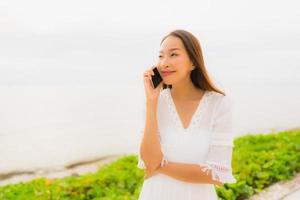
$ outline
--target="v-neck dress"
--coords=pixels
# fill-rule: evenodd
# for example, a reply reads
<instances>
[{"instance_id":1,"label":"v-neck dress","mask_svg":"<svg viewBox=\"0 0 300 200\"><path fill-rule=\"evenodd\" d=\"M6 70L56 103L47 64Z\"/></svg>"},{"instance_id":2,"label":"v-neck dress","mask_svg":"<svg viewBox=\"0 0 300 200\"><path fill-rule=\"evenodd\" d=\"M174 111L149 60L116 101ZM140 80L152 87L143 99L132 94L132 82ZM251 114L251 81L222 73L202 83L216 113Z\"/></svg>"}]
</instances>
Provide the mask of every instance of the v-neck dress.
<instances>
[{"instance_id":1,"label":"v-neck dress","mask_svg":"<svg viewBox=\"0 0 300 200\"><path fill-rule=\"evenodd\" d=\"M164 156L161 163L161 167L169 161L191 164L198 164L204 168L200 168L208 175L211 170L213 179L226 183L235 183L236 181L232 173L231 163L233 144L232 119L232 103L231 98L227 95L225 96L214 91L206 91L200 100L187 128L184 128L171 95L171 88L166 88L161 91L158 101L157 114L158 133L162 151ZM159 173L144 180L139 196L139 200L218 200L217 194L215 189L215 185L203 183L193 183L184 181ZM139 135L139 148L143 136L146 110L144 106L142 113L142 123L138 133ZM138 168L144 169L145 165L142 159L138 147L137 151L138 157Z\"/></svg>"}]
</instances>

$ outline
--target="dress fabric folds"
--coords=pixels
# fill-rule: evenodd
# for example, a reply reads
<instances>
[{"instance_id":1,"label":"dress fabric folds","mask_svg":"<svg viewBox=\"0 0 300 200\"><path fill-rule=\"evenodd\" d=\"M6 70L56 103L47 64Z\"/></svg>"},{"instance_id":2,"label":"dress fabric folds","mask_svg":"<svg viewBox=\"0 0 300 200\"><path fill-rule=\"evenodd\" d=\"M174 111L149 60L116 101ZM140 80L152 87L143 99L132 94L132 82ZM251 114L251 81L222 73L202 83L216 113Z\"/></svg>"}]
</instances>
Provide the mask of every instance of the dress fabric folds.
<instances>
[{"instance_id":1,"label":"dress fabric folds","mask_svg":"<svg viewBox=\"0 0 300 200\"><path fill-rule=\"evenodd\" d=\"M161 162L161 167L169 161L184 163L198 164L202 167L199 169L207 173L211 172L213 179L217 180L223 183L237 183L233 175L231 166L233 143L232 100L228 95L225 96L219 93L212 91L206 91L200 100L195 112L192 117L188 127L184 128L182 124L172 97L170 88L161 90L158 102L157 113L158 132L162 151L164 156ZM139 200L216 200L218 199L214 184L184 182L164 174L160 173L144 180L139 196ZM143 137L145 118L145 106L141 113L141 125L138 134L138 146L139 148ZM138 160L137 168L144 169L145 165L142 159L138 148L137 150Z\"/></svg>"}]
</instances>

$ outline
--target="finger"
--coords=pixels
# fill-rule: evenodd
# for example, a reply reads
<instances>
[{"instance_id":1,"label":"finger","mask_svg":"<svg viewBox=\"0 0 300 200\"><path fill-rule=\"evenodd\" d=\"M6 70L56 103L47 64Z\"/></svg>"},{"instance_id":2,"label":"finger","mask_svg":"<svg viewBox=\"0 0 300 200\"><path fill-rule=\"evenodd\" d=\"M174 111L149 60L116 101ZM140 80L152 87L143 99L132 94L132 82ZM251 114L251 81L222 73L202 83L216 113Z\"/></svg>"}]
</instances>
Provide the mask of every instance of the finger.
<instances>
[{"instance_id":1,"label":"finger","mask_svg":"<svg viewBox=\"0 0 300 200\"><path fill-rule=\"evenodd\" d=\"M152 81L151 77L146 77L145 80L146 84L150 84L148 85L153 87L152 85Z\"/></svg>"},{"instance_id":2,"label":"finger","mask_svg":"<svg viewBox=\"0 0 300 200\"><path fill-rule=\"evenodd\" d=\"M150 75L150 72L146 71L148 72L144 72L144 76L146 76Z\"/></svg>"},{"instance_id":3,"label":"finger","mask_svg":"<svg viewBox=\"0 0 300 200\"><path fill-rule=\"evenodd\" d=\"M144 78L151 78L153 77L149 74L144 75Z\"/></svg>"},{"instance_id":4,"label":"finger","mask_svg":"<svg viewBox=\"0 0 300 200\"><path fill-rule=\"evenodd\" d=\"M150 70L150 75L154 75L155 74L153 70L154 69Z\"/></svg>"},{"instance_id":5,"label":"finger","mask_svg":"<svg viewBox=\"0 0 300 200\"><path fill-rule=\"evenodd\" d=\"M153 70L156 66L153 66L151 69L151 74L154 75L155 74Z\"/></svg>"},{"instance_id":6,"label":"finger","mask_svg":"<svg viewBox=\"0 0 300 200\"><path fill-rule=\"evenodd\" d=\"M152 82L152 78L153 77L149 76L148 77L149 82Z\"/></svg>"},{"instance_id":7,"label":"finger","mask_svg":"<svg viewBox=\"0 0 300 200\"><path fill-rule=\"evenodd\" d=\"M150 78L150 76L149 75L145 75L144 78Z\"/></svg>"},{"instance_id":8,"label":"finger","mask_svg":"<svg viewBox=\"0 0 300 200\"><path fill-rule=\"evenodd\" d=\"M151 66L149 70L146 70L152 75L154 75L153 69L157 66Z\"/></svg>"},{"instance_id":9,"label":"finger","mask_svg":"<svg viewBox=\"0 0 300 200\"><path fill-rule=\"evenodd\" d=\"M152 72L148 71L149 72L145 72L144 75L145 76L151 76L152 74Z\"/></svg>"}]
</instances>

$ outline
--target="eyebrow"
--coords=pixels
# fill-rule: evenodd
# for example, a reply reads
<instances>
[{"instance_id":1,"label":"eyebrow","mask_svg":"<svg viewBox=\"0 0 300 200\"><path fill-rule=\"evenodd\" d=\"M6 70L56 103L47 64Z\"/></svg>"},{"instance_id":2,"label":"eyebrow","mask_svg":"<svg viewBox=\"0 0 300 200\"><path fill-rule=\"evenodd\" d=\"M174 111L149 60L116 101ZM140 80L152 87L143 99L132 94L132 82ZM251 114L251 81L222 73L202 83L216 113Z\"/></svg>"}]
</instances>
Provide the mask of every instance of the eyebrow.
<instances>
[{"instance_id":1,"label":"eyebrow","mask_svg":"<svg viewBox=\"0 0 300 200\"><path fill-rule=\"evenodd\" d=\"M171 48L169 51L177 50L181 50L178 48ZM159 51L159 53L162 53L164 51Z\"/></svg>"}]
</instances>

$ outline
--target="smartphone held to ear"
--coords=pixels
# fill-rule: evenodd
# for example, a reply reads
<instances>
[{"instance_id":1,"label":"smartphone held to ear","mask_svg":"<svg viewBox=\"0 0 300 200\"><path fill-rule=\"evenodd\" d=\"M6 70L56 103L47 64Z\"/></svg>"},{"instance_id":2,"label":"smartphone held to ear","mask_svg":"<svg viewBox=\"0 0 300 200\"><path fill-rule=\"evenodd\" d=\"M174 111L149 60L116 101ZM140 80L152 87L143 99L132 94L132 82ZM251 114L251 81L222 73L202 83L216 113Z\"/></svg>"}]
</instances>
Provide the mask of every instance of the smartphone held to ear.
<instances>
[{"instance_id":1,"label":"smartphone held to ear","mask_svg":"<svg viewBox=\"0 0 300 200\"><path fill-rule=\"evenodd\" d=\"M155 68L153 68L154 75L150 75L152 76L152 81L154 89L155 88L159 85L162 80L163 80L156 66Z\"/></svg>"}]
</instances>

